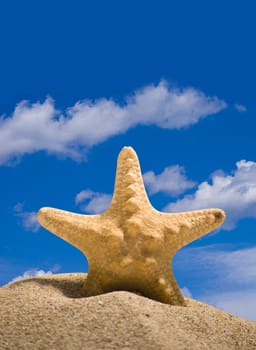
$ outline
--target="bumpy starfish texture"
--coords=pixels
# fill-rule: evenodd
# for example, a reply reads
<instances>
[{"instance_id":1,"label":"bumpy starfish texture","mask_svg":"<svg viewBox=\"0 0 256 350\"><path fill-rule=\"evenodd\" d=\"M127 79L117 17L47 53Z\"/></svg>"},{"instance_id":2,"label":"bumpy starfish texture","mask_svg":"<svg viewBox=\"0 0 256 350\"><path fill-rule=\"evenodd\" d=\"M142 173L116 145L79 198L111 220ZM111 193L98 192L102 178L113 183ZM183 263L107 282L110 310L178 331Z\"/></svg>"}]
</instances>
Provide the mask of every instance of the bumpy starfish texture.
<instances>
[{"instance_id":1,"label":"bumpy starfish texture","mask_svg":"<svg viewBox=\"0 0 256 350\"><path fill-rule=\"evenodd\" d=\"M84 289L85 297L118 290L124 290L138 292L148 297L161 302L176 305L185 305L184 299L173 274L171 262L172 257L179 249L216 228L224 221L225 213L219 209L209 209L180 213L169 213L159 212L151 206L146 193L137 156L134 150L130 147L124 147L120 153L118 159L114 193L111 204L107 210L101 214L95 215L83 215L52 208L41 208L38 214L39 223L50 231L75 246L86 255L89 265L89 270Z\"/></svg>"}]
</instances>

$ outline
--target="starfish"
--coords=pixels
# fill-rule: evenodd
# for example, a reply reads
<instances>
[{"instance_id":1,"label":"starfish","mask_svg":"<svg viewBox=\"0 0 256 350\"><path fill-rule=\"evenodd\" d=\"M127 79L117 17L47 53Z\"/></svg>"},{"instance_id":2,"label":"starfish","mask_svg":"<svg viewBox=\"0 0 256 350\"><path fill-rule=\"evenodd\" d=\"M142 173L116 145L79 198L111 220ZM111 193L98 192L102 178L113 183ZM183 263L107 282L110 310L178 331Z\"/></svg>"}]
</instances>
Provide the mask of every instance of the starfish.
<instances>
[{"instance_id":1,"label":"starfish","mask_svg":"<svg viewBox=\"0 0 256 350\"><path fill-rule=\"evenodd\" d=\"M124 147L121 151L118 158L114 192L111 204L105 212L95 215L84 215L47 207L39 209L38 218L41 225L50 231L76 247L84 253L88 260L89 269L84 288L84 296L91 296L118 290L138 292L145 296L163 303L175 305L185 305L185 301L173 274L171 262L173 256L179 249L221 225L225 218L225 212L219 209L208 209L179 213L165 213L154 209L150 203L146 193L141 172L139 161L135 152L131 147Z\"/></svg>"}]
</instances>

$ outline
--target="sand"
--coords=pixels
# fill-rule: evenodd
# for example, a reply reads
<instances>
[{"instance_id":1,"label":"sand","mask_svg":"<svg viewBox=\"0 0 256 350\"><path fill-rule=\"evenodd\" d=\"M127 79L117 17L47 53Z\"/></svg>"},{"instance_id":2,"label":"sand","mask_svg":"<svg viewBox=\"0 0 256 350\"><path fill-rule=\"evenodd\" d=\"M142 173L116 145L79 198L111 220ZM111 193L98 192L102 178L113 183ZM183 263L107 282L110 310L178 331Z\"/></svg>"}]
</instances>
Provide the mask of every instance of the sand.
<instances>
[{"instance_id":1,"label":"sand","mask_svg":"<svg viewBox=\"0 0 256 350\"><path fill-rule=\"evenodd\" d=\"M87 274L59 274L25 279L8 284L0 288L0 350L11 349L24 349L28 350L47 349L55 350L67 349L71 350L76 349L150 349L172 349L177 350L192 349L251 350L256 349L256 323L238 317L192 299L186 298L187 307L173 306L161 303L130 292L120 291L87 298L82 297L81 290Z\"/></svg>"}]
</instances>

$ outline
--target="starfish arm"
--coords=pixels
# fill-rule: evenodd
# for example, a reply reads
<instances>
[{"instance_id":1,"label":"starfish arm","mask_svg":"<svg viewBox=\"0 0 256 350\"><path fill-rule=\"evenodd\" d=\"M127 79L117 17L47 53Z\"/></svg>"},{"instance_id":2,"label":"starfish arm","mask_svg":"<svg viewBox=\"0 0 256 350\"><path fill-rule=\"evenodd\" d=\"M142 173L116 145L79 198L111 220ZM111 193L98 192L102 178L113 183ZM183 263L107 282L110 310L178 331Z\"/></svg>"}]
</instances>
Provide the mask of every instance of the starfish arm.
<instances>
[{"instance_id":1,"label":"starfish arm","mask_svg":"<svg viewBox=\"0 0 256 350\"><path fill-rule=\"evenodd\" d=\"M77 214L66 211L48 207L44 207L39 210L38 215L38 219L40 224L45 228L59 237L76 247L84 253L87 253L91 245L95 242L93 242L98 225L98 215L85 215Z\"/></svg>"},{"instance_id":2,"label":"starfish arm","mask_svg":"<svg viewBox=\"0 0 256 350\"><path fill-rule=\"evenodd\" d=\"M225 218L225 213L222 209L213 208L180 213L164 213L165 220L165 224L168 240L168 236L176 250L188 244L220 226L224 222Z\"/></svg>"},{"instance_id":3,"label":"starfish arm","mask_svg":"<svg viewBox=\"0 0 256 350\"><path fill-rule=\"evenodd\" d=\"M143 180L139 161L135 151L130 147L124 147L120 153L118 158L114 192L112 202L109 209L110 212L118 211L122 211L122 215L129 212L131 214L136 212L141 206L142 203L144 207L151 207L150 203L147 196Z\"/></svg>"}]
</instances>

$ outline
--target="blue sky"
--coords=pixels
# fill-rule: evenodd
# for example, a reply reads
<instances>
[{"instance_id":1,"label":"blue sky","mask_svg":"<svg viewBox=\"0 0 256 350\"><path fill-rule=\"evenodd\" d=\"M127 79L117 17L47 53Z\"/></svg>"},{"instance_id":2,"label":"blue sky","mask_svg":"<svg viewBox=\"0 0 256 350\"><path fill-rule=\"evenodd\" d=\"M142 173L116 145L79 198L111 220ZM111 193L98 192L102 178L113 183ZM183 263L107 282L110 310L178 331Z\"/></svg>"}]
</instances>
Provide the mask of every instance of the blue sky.
<instances>
[{"instance_id":1,"label":"blue sky","mask_svg":"<svg viewBox=\"0 0 256 350\"><path fill-rule=\"evenodd\" d=\"M109 203L113 190L117 155L122 147L128 145L133 146L139 157L146 186L152 205L159 210L182 211L218 206L226 211L227 219L222 228L182 249L174 258L173 267L179 284L185 294L241 316L256 320L256 310L251 306L256 304L256 122L255 83L256 79L255 20L255 5L253 1L128 1L14 1L0 3L0 116L0 204L1 208L0 223L1 240L0 249L0 285L4 284L18 277L49 273L80 272L87 271L87 261L78 250L38 226L35 213L44 205L81 213L97 213L103 211Z\"/></svg>"}]
</instances>

